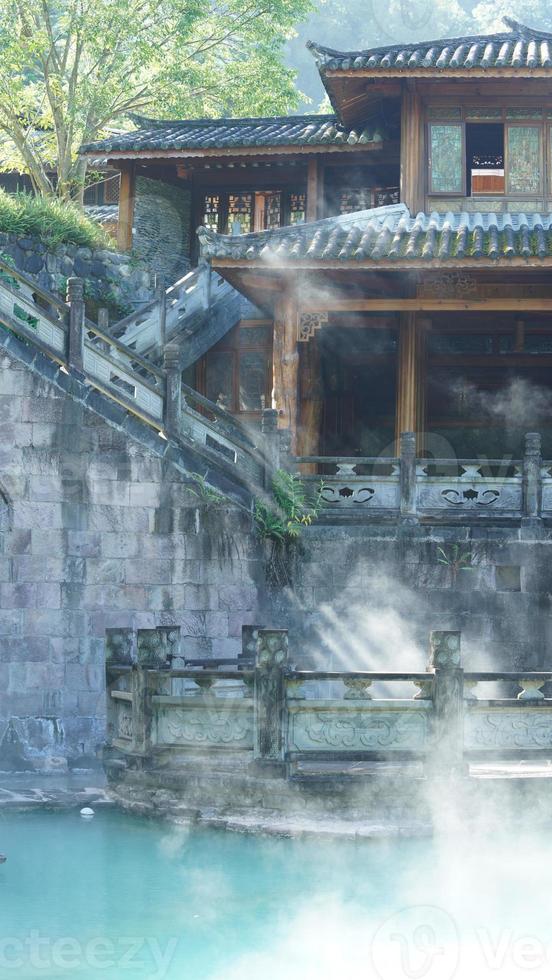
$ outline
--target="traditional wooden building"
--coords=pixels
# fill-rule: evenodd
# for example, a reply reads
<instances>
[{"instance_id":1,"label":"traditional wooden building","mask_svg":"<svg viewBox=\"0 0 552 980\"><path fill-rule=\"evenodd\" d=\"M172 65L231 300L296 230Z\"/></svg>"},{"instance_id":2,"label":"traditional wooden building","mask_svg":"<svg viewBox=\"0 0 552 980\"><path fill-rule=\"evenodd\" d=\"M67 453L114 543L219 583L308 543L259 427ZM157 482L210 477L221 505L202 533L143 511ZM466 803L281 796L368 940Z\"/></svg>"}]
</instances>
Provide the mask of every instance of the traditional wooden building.
<instances>
[{"instance_id":1,"label":"traditional wooden building","mask_svg":"<svg viewBox=\"0 0 552 980\"><path fill-rule=\"evenodd\" d=\"M183 267L199 259L198 239L203 259L257 307L256 316L233 325L194 366L189 378L204 395L247 419L257 419L263 407L274 405L298 455L355 456L393 455L392 446L400 432L416 431L420 450L440 457L519 454L523 431L543 431L548 458L552 452L552 36L508 20L506 32L345 53L310 44L335 113L270 119L159 121L141 120L139 130L84 149L105 156L121 173L119 245L129 249L143 233L139 220L146 194L164 202L157 210L180 235L165 246Z\"/></svg>"}]
</instances>

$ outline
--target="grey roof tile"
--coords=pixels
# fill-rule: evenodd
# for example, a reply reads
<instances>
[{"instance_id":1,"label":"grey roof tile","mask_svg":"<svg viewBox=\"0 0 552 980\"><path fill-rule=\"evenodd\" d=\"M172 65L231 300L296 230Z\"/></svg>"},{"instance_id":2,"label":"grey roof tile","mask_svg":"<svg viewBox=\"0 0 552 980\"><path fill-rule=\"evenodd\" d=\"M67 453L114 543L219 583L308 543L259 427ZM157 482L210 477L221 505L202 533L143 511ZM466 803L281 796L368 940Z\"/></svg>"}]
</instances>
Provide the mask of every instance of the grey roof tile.
<instances>
[{"instance_id":1,"label":"grey roof tile","mask_svg":"<svg viewBox=\"0 0 552 980\"><path fill-rule=\"evenodd\" d=\"M543 258L552 257L552 214L466 213L455 214L421 213L413 217L403 203L325 219L313 223L239 236L219 235L204 227L198 230L203 255L207 258L231 258L251 261L261 259L274 264L303 260L338 261L426 261L472 258L476 259Z\"/></svg>"},{"instance_id":2,"label":"grey roof tile","mask_svg":"<svg viewBox=\"0 0 552 980\"><path fill-rule=\"evenodd\" d=\"M343 52L310 42L308 44L322 73L333 70L386 71L402 71L407 72L437 70L450 71L480 68L487 69L515 68L526 71L542 68L552 68L552 34L527 27L509 18L504 18L504 22L510 29L509 33L442 39L381 47L361 51Z\"/></svg>"},{"instance_id":3,"label":"grey roof tile","mask_svg":"<svg viewBox=\"0 0 552 980\"><path fill-rule=\"evenodd\" d=\"M185 154L186 150L211 149L229 149L235 147L270 147L350 145L377 143L396 135L392 129L379 118L374 118L357 128L344 128L338 121L336 115L304 115L302 116L248 118L244 119L172 120L150 120L139 117L133 117L140 127L132 132L116 134L102 141L85 145L81 149L82 153L108 154L112 152L181 150Z\"/></svg>"}]
</instances>

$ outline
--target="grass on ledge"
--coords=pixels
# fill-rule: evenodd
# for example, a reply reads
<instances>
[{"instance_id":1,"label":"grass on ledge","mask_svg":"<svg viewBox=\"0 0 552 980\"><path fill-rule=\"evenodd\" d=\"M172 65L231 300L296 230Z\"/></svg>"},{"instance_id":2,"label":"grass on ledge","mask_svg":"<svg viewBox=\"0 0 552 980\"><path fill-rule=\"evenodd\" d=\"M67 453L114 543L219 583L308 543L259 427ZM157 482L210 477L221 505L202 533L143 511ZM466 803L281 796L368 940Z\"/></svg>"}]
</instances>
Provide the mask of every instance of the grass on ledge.
<instances>
[{"instance_id":1,"label":"grass on ledge","mask_svg":"<svg viewBox=\"0 0 552 980\"><path fill-rule=\"evenodd\" d=\"M44 245L51 248L63 244L70 244L92 248L114 248L114 242L100 225L90 219L75 205L64 203L56 199L35 197L26 193L10 194L0 189L0 232L39 239Z\"/></svg>"}]
</instances>

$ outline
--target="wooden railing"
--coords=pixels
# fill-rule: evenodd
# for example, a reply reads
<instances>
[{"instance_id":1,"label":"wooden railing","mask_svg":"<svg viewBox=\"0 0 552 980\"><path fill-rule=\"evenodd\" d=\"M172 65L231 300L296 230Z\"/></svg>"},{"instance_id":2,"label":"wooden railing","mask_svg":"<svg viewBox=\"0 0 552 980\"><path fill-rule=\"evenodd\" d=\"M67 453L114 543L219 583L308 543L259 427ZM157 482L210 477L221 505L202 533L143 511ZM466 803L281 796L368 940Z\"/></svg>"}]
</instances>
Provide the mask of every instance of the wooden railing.
<instances>
[{"instance_id":1,"label":"wooden railing","mask_svg":"<svg viewBox=\"0 0 552 980\"><path fill-rule=\"evenodd\" d=\"M524 760L541 757L552 758L552 702L541 690L552 681L552 673L532 671L465 673L462 667L460 632L431 632L428 670L420 672L296 670L289 663L287 631L246 628L246 636L255 636L256 654L254 667L220 669L206 661L202 669L139 665L108 665L109 745L123 755L162 756L180 766L183 751L226 749L247 752L255 766L267 765L266 772L292 776L302 764L343 761L417 759L430 772L461 772L482 759ZM490 683L506 685L506 691L479 699L478 686Z\"/></svg>"}]
</instances>

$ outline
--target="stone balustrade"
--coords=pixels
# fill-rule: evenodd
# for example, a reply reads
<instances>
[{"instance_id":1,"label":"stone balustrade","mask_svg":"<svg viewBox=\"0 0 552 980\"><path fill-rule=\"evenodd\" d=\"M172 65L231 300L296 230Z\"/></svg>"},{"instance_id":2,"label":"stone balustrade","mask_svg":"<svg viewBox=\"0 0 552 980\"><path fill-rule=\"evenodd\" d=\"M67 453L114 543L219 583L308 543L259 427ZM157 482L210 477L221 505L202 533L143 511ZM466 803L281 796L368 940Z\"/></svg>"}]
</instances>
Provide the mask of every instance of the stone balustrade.
<instances>
[{"instance_id":1,"label":"stone balustrade","mask_svg":"<svg viewBox=\"0 0 552 980\"><path fill-rule=\"evenodd\" d=\"M539 433L526 434L524 459L426 459L416 457L414 433L402 433L400 457L335 457L307 456L295 458L288 462L314 488L322 485L321 495L325 512L336 511L345 518L384 518L414 524L421 518L439 521L470 523L500 521L513 521L538 526L543 517L552 517L552 463L541 460L541 442ZM313 476L313 467L319 472Z\"/></svg>"},{"instance_id":2,"label":"stone balustrade","mask_svg":"<svg viewBox=\"0 0 552 980\"><path fill-rule=\"evenodd\" d=\"M176 646L163 664L154 666L131 658L130 651L140 644L111 639L112 656L118 657L122 648L128 651L127 664L108 662L109 748L125 759L139 755L155 767L155 757L185 761L185 752L231 750L244 753L248 764L267 775L292 776L302 762L330 763L360 760L420 760L428 773L461 772L478 759L552 758L552 701L541 690L552 681L552 672L463 672L459 631L432 631L427 671L411 672L295 670L290 662L287 630L244 628L244 662L230 667L225 663L186 665ZM505 686L505 692L487 699L478 695L486 684ZM252 635L255 643L255 663L251 664L250 651Z\"/></svg>"}]
</instances>

